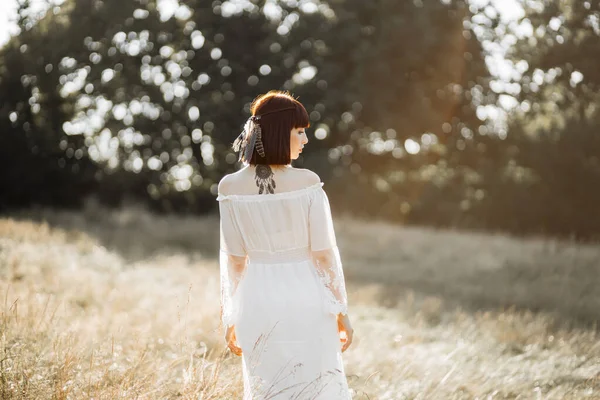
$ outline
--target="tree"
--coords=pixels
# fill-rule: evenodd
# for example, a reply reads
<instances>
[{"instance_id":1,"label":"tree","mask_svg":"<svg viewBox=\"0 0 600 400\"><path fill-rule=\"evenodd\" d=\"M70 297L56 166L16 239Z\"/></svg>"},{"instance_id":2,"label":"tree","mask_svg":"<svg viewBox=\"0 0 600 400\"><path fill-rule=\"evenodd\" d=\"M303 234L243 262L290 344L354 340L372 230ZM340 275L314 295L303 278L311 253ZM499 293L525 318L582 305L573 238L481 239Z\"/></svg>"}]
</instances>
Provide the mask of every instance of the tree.
<instances>
[{"instance_id":1,"label":"tree","mask_svg":"<svg viewBox=\"0 0 600 400\"><path fill-rule=\"evenodd\" d=\"M367 2L357 1L329 2L333 16L329 22L318 25L310 19L300 19L295 34L314 37L315 54L310 60L317 68L317 84L300 87L300 93L309 93L320 100L313 107L323 119L315 118L315 122L322 123L330 133L326 140L330 158L336 162L336 200L351 209L398 220L444 224L453 223L462 212L458 206L465 197L470 185L468 177L475 174L485 156L480 133L483 122L476 117L476 107L496 102L489 88L490 75L485 64L481 45L472 31L470 20L472 13L464 1ZM325 93L318 97L319 88Z\"/></svg>"},{"instance_id":2,"label":"tree","mask_svg":"<svg viewBox=\"0 0 600 400\"><path fill-rule=\"evenodd\" d=\"M597 131L600 115L597 104L600 97L600 72L595 65L600 53L599 27L600 1L550 1L542 2L523 0L525 16L520 23L534 33L518 40L509 55L515 64L525 65L522 76L517 82L522 89L517 97L519 105L512 114L504 150L504 163L485 179L491 195L477 211L478 216L488 215L490 225L518 232L574 236L587 239L597 237L600 232L600 214L597 205L600 200L600 137Z\"/></svg>"},{"instance_id":3,"label":"tree","mask_svg":"<svg viewBox=\"0 0 600 400\"><path fill-rule=\"evenodd\" d=\"M373 3L356 0L313 3L278 2L279 9L263 0L240 5L194 0L181 1L172 19L162 15L155 0L128 2L89 0L70 0L56 14L50 13L31 29L30 57L40 66L29 74L43 83L47 101L39 106L56 117L51 129L57 137L51 140L59 144L65 138L99 167L100 190L113 205L126 193L150 198L159 208L202 211L214 207L214 193L219 177L235 168L236 157L229 147L243 125L250 103L257 95L274 88L291 90L307 106L316 135L311 141L311 153L299 162L315 169L327 180L335 175L338 200L369 197L384 217L443 223L453 220L470 184L467 178L478 169L482 158L481 122L476 116L476 107L495 101L488 87L489 76L481 47L469 25L471 14L466 2L429 0L408 2L385 0ZM364 203L343 201L352 210L365 210ZM15 73L8 80L18 86L22 77ZM438 208L440 195L451 199Z\"/></svg>"},{"instance_id":4,"label":"tree","mask_svg":"<svg viewBox=\"0 0 600 400\"><path fill-rule=\"evenodd\" d=\"M3 96L0 112L0 173L0 209L29 206L33 204L68 205L78 205L84 195L90 192L95 185L94 178L95 167L85 155L81 139L67 137L62 130L62 126L68 119L73 103L57 95L58 73L53 67L58 64L57 52L61 43L60 30L52 26L43 25L47 38L34 29L28 0L19 3L19 25L22 32L0 51L0 92Z\"/></svg>"}]
</instances>

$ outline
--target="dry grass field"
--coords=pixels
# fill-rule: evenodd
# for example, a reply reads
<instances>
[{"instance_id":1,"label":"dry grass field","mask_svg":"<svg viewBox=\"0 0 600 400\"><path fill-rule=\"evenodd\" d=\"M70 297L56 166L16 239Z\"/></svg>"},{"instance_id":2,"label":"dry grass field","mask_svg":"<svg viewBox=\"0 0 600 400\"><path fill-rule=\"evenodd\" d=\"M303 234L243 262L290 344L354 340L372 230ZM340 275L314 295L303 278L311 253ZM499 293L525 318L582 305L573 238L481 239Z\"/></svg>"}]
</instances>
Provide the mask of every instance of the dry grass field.
<instances>
[{"instance_id":1,"label":"dry grass field","mask_svg":"<svg viewBox=\"0 0 600 400\"><path fill-rule=\"evenodd\" d=\"M596 323L600 318L600 246L544 239L518 239L505 236L402 227L340 218L335 222L348 284L351 317L356 333L355 344L343 355L354 399L600 399L600 339ZM226 351L219 324L219 287L216 257L218 241L218 218L157 216L136 207L112 212L92 205L80 213L34 210L0 219L0 399L242 399L240 359Z\"/></svg>"}]
</instances>

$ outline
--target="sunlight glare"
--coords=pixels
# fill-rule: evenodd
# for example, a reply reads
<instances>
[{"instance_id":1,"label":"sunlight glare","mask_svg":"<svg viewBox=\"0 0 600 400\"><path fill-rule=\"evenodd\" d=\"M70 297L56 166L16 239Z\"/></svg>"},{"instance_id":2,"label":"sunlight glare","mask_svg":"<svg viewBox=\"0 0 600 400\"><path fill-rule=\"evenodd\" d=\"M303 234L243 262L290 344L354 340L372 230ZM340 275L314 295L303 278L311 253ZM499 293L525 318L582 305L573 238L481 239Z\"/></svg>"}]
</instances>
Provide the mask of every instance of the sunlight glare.
<instances>
[{"instance_id":1,"label":"sunlight glare","mask_svg":"<svg viewBox=\"0 0 600 400\"><path fill-rule=\"evenodd\" d=\"M408 139L404 141L404 146L407 152L412 155L418 154L421 148L421 147L419 143L412 139Z\"/></svg>"}]
</instances>

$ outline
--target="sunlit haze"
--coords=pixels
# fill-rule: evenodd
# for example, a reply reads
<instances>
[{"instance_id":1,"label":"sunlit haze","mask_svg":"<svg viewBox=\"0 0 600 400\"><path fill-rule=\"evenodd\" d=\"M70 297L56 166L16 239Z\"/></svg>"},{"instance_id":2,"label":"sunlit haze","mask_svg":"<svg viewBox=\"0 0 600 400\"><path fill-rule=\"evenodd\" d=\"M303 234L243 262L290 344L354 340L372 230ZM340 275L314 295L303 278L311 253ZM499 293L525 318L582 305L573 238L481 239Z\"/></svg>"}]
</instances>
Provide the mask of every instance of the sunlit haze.
<instances>
[{"instance_id":1,"label":"sunlit haze","mask_svg":"<svg viewBox=\"0 0 600 400\"><path fill-rule=\"evenodd\" d=\"M519 68L504 58L506 51L514 42L515 36L508 35L501 43L482 42L486 53L486 63L491 73L496 79L492 84L492 89L498 92L513 94L517 94L520 89L519 85L506 83L518 79L520 75ZM495 8L499 12L502 23L507 27L507 32L513 32L518 36L527 35L530 30L528 24L518 24L517 20L523 16L523 10L517 0L492 0L493 7L484 8L482 12L473 18L474 24L485 25L488 16L495 17ZM9 40L10 36L18 33L16 21L17 0L0 0L0 47ZM190 10L185 7L178 7L178 0L159 0L159 9L164 20L175 16L179 18L186 18L186 15L178 15ZM503 125L506 113L494 106L479 107L478 114L480 118L494 121L499 125ZM34 12L42 14L49 4L56 6L62 4L65 0L31 0ZM499 104L506 112L519 104L512 96L504 94L499 97ZM308 66L292 78L297 83L303 83L314 76L314 72ZM489 0L471 0L472 5L480 7L487 4ZM272 7L264 11L271 15L276 14L278 7ZM309 12L314 11L304 3L302 11ZM475 29L476 35L479 30Z\"/></svg>"}]
</instances>

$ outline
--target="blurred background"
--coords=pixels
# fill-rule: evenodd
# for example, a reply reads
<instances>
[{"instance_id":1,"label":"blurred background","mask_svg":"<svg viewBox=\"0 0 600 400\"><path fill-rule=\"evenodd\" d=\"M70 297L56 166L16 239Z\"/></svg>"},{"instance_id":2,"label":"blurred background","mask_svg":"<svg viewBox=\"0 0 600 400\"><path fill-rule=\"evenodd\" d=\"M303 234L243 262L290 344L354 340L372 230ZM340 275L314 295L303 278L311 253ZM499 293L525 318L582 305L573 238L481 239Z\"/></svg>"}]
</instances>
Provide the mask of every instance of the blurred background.
<instances>
[{"instance_id":1,"label":"blurred background","mask_svg":"<svg viewBox=\"0 0 600 400\"><path fill-rule=\"evenodd\" d=\"M202 214L214 212L217 180L238 167L231 145L249 114L249 104L258 95L272 89L290 90L307 107L311 120L309 149L294 165L315 170L327 184L336 209L359 216L413 224L593 238L600 234L600 137L597 132L600 41L598 1L430 0L365 2L361 0L301 1L190 1L2 0L0 71L0 164L0 208L5 211L35 205L77 209L88 195L113 208L128 200L144 203L155 211Z\"/></svg>"},{"instance_id":2,"label":"blurred background","mask_svg":"<svg viewBox=\"0 0 600 400\"><path fill-rule=\"evenodd\" d=\"M2 305L0 360L0 398L142 398L229 399L241 397L240 360L226 353L218 326L218 217L216 195L218 180L241 167L231 146L249 115L251 100L272 89L288 90L304 104L310 114L309 147L293 165L314 170L322 177L333 208L357 334L357 345L345 354L347 373L356 399L600 399L600 294L600 47L600 0L0 0L0 276Z\"/></svg>"}]
</instances>

